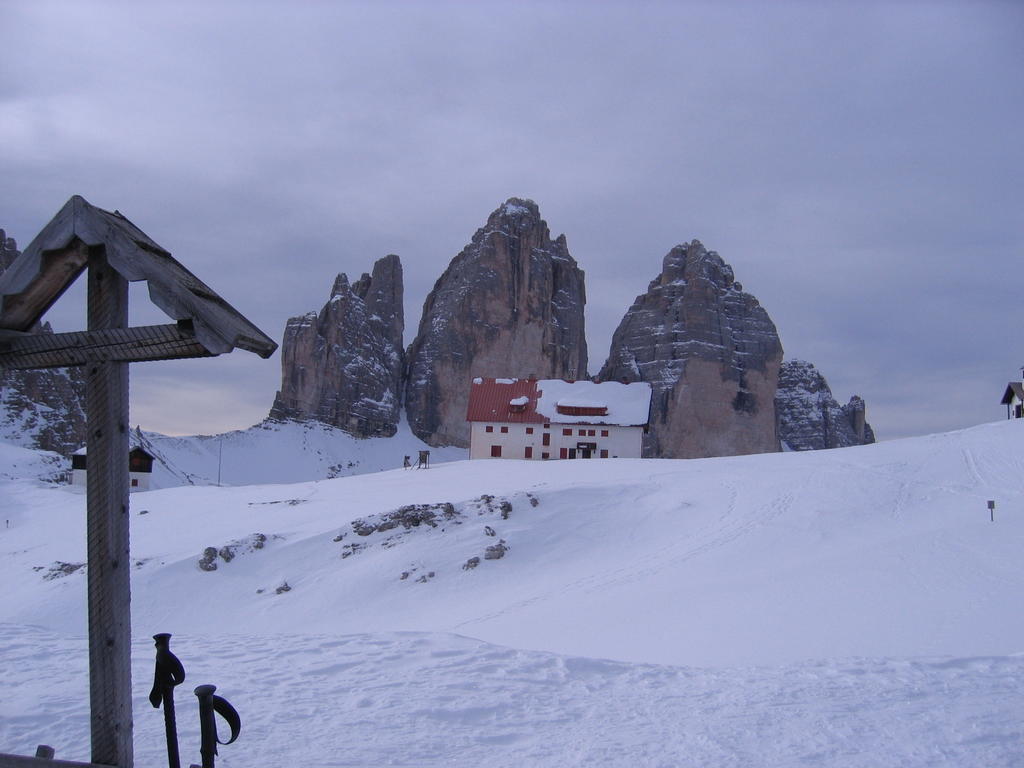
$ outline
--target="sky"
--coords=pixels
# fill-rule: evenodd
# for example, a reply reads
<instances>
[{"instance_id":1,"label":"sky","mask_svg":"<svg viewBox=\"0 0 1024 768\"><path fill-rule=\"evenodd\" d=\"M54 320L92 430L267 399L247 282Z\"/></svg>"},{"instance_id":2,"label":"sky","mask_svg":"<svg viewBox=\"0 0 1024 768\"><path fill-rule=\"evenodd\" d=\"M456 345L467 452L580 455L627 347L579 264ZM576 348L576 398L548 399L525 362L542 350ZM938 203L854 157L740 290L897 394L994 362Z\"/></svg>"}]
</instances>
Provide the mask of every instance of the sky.
<instances>
[{"instance_id":1,"label":"sky","mask_svg":"<svg viewBox=\"0 0 1024 768\"><path fill-rule=\"evenodd\" d=\"M788 359L808 359L824 374L839 402L860 394L879 440L944 431L1006 417L999 400L1008 380L1020 378L1024 240L1024 4L1012 2L628 2L67 2L0 0L0 226L24 248L72 194L124 214L279 343L288 318L322 308L340 271L354 279L387 253L400 255L405 273L406 344L412 341L425 297L446 266L503 200L514 196L535 199L554 236L561 233L586 276L589 359L594 374L607 356L613 330L674 245L697 238L721 255L775 321ZM134 364L131 372L132 424L169 434L212 433L250 426L266 417L280 383L279 353L267 361L241 350L214 359ZM84 328L83 289L77 284L48 315L58 331ZM164 322L140 285L132 284L132 323Z\"/></svg>"}]
</instances>

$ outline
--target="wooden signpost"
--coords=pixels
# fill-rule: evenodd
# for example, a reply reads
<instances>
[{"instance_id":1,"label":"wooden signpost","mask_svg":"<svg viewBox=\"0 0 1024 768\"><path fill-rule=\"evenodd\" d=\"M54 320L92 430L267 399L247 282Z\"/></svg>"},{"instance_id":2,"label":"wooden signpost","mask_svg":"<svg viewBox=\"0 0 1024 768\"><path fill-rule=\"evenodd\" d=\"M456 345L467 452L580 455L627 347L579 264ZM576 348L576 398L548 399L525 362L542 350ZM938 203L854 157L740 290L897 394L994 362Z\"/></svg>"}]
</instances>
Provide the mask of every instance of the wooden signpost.
<instances>
[{"instance_id":1,"label":"wooden signpost","mask_svg":"<svg viewBox=\"0 0 1024 768\"><path fill-rule=\"evenodd\" d=\"M84 366L87 380L87 557L91 735L91 764L133 768L132 730L129 517L129 363L139 361L215 356L239 347L268 358L278 346L121 214L96 208L79 196L73 196L0 278L0 370ZM88 274L87 331L38 335L28 332L83 272ZM151 300L176 322L168 325L128 328L128 282L146 280ZM0 768L15 766L89 765L0 754Z\"/></svg>"}]
</instances>

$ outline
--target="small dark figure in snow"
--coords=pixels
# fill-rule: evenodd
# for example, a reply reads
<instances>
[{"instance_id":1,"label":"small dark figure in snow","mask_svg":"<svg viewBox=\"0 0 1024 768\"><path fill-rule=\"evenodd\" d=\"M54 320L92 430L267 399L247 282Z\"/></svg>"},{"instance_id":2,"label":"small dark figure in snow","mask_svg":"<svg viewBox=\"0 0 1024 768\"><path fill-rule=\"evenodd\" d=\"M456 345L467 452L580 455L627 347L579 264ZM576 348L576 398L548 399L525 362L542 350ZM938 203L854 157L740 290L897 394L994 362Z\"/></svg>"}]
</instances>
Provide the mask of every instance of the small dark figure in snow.
<instances>
[{"instance_id":1,"label":"small dark figure in snow","mask_svg":"<svg viewBox=\"0 0 1024 768\"><path fill-rule=\"evenodd\" d=\"M406 455L403 458L403 469L407 469L411 467L410 456Z\"/></svg>"},{"instance_id":2,"label":"small dark figure in snow","mask_svg":"<svg viewBox=\"0 0 1024 768\"><path fill-rule=\"evenodd\" d=\"M417 469L421 468L425 469L429 468L429 459L430 451L419 450L419 456Z\"/></svg>"}]
</instances>

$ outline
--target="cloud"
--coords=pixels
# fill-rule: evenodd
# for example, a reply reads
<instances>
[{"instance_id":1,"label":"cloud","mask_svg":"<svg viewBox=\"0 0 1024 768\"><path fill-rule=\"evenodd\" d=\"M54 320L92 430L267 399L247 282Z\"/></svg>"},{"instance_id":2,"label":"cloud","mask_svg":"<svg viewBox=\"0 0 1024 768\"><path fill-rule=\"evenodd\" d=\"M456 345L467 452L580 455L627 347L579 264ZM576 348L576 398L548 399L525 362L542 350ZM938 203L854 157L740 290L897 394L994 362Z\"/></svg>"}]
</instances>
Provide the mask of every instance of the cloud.
<instances>
[{"instance_id":1,"label":"cloud","mask_svg":"<svg viewBox=\"0 0 1024 768\"><path fill-rule=\"evenodd\" d=\"M1013 375L1024 353L1003 329L1018 325L1024 227L1019 216L1024 150L1016 134L1024 116L1023 10L1012 3L467 3L104 3L87 1L9 4L0 80L0 225L25 245L72 193L123 212L278 340L288 317L321 307L336 272L358 275L385 253L398 252L405 266L409 339L430 286L493 209L510 195L532 197L588 275L590 358L599 368L618 320L674 244L698 238L721 254L776 321L788 353L806 356L827 376L840 396L853 387L893 428L874 420L880 434L902 434L985 418L989 384L976 370ZM268 410L276 387L277 364L235 353L242 362L187 368L190 389L208 380L217 414L236 412L239 426ZM162 395L138 400L139 417L160 422L171 413L182 431L209 430L197 407L162 410L175 387L163 383ZM905 386L937 377L951 383L935 386L907 418ZM231 371L243 395L229 399L223 371ZM80 321L71 308L55 324L65 327Z\"/></svg>"}]
</instances>

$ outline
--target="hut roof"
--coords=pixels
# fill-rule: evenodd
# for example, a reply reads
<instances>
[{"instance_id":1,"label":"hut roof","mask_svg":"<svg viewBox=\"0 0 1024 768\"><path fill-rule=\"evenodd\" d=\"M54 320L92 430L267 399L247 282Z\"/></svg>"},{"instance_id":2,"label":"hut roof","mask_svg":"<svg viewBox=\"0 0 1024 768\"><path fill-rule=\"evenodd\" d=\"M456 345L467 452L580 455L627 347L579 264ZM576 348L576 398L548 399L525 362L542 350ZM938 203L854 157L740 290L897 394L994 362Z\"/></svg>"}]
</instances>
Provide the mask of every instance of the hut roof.
<instances>
[{"instance_id":1,"label":"hut roof","mask_svg":"<svg viewBox=\"0 0 1024 768\"><path fill-rule=\"evenodd\" d=\"M1015 396L1019 400L1024 401L1024 382L1010 382L1007 386L1000 404L1010 404Z\"/></svg>"},{"instance_id":2,"label":"hut roof","mask_svg":"<svg viewBox=\"0 0 1024 768\"><path fill-rule=\"evenodd\" d=\"M28 331L86 268L89 250L75 245L103 246L109 265L128 281L146 280L152 302L196 338L207 354L218 355L238 347L268 358L278 345L118 211L110 212L92 205L76 194L63 207L0 278L0 334L9 337Z\"/></svg>"}]
</instances>

